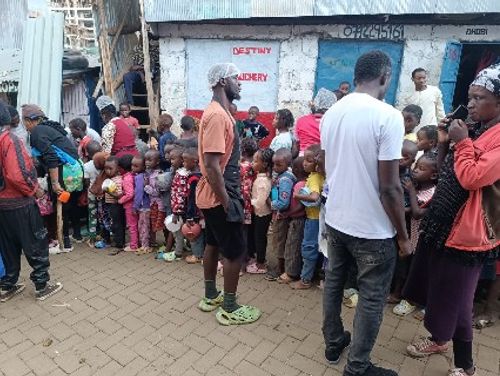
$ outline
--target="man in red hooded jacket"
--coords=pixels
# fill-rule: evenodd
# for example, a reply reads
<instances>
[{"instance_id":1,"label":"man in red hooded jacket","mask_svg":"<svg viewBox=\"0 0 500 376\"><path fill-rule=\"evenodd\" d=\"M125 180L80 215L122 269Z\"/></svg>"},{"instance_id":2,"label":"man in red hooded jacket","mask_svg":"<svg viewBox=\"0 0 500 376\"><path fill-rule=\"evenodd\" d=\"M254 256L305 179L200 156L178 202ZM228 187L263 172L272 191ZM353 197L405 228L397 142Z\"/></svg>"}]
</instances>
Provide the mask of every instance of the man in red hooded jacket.
<instances>
[{"instance_id":1,"label":"man in red hooded jacket","mask_svg":"<svg viewBox=\"0 0 500 376\"><path fill-rule=\"evenodd\" d=\"M37 300L43 300L61 290L63 284L59 283L52 284L48 282L50 278L48 271L50 266L48 249L47 232L34 197L42 193L38 185L37 176L33 163L23 144L17 136L10 132L10 116L5 104L0 101L0 251L5 269L5 276L0 279L0 302L5 302L24 290L24 284L18 283L21 263L21 253L24 252L26 258L33 270L30 277L35 286Z\"/></svg>"}]
</instances>

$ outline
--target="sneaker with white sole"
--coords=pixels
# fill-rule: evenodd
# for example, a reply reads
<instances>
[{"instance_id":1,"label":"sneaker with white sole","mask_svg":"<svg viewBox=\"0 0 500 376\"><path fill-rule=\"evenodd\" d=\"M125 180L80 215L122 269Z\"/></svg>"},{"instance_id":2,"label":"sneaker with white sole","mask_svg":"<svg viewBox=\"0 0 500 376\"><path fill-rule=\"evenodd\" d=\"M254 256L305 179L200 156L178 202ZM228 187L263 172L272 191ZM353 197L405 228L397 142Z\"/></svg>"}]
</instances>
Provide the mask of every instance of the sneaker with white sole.
<instances>
[{"instance_id":1,"label":"sneaker with white sole","mask_svg":"<svg viewBox=\"0 0 500 376\"><path fill-rule=\"evenodd\" d=\"M351 341L351 333L348 331L344 331L342 343L335 347L327 348L325 351L325 357L328 363L331 364L335 365L339 363L341 354L343 353L346 348L350 345Z\"/></svg>"},{"instance_id":2,"label":"sneaker with white sole","mask_svg":"<svg viewBox=\"0 0 500 376\"><path fill-rule=\"evenodd\" d=\"M63 246L62 253L67 253L72 252L74 248L73 248L71 239L69 236L65 236L63 240Z\"/></svg>"},{"instance_id":3,"label":"sneaker with white sole","mask_svg":"<svg viewBox=\"0 0 500 376\"><path fill-rule=\"evenodd\" d=\"M44 288L40 290L36 290L35 295L37 300L43 301L44 300L52 296L61 290L63 286L62 283L58 282L53 284L49 283L48 282Z\"/></svg>"},{"instance_id":4,"label":"sneaker with white sole","mask_svg":"<svg viewBox=\"0 0 500 376\"><path fill-rule=\"evenodd\" d=\"M71 241L79 244L84 242L85 240L82 235L78 236L72 235L70 237Z\"/></svg>"},{"instance_id":5,"label":"sneaker with white sole","mask_svg":"<svg viewBox=\"0 0 500 376\"><path fill-rule=\"evenodd\" d=\"M399 316L405 316L415 311L416 310L416 306L412 305L407 301L403 299L393 308L393 313Z\"/></svg>"},{"instance_id":6,"label":"sneaker with white sole","mask_svg":"<svg viewBox=\"0 0 500 376\"><path fill-rule=\"evenodd\" d=\"M15 296L19 294L25 289L25 285L23 284L16 284L14 287L7 289L2 288L0 291L0 302L6 302Z\"/></svg>"},{"instance_id":7,"label":"sneaker with white sole","mask_svg":"<svg viewBox=\"0 0 500 376\"><path fill-rule=\"evenodd\" d=\"M49 254L52 255L64 253L68 253L73 251L74 248L73 247L65 248L62 249L58 246L56 247L49 248Z\"/></svg>"},{"instance_id":8,"label":"sneaker with white sole","mask_svg":"<svg viewBox=\"0 0 500 376\"><path fill-rule=\"evenodd\" d=\"M460 368L449 369L447 376L475 376L477 375L475 367L473 374L468 374L464 369Z\"/></svg>"},{"instance_id":9,"label":"sneaker with white sole","mask_svg":"<svg viewBox=\"0 0 500 376\"><path fill-rule=\"evenodd\" d=\"M444 353L448 351L448 344L439 345L430 338L426 337L421 337L421 339L407 346L407 353L414 357L421 358L435 354L439 354Z\"/></svg>"}]
</instances>

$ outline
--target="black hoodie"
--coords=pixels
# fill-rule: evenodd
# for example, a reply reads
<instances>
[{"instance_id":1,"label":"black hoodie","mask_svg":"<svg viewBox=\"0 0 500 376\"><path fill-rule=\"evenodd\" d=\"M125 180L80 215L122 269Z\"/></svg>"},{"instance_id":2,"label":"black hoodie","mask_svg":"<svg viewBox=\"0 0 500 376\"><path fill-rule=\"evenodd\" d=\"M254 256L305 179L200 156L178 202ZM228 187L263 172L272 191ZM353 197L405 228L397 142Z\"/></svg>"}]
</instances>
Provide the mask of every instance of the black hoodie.
<instances>
[{"instance_id":1,"label":"black hoodie","mask_svg":"<svg viewBox=\"0 0 500 376\"><path fill-rule=\"evenodd\" d=\"M67 136L67 133L59 123L48 120L45 120L32 129L30 136L30 145L38 150L41 154L39 161L48 169L57 167L61 164L54 149L50 146L54 145L74 158L78 160L78 152Z\"/></svg>"}]
</instances>

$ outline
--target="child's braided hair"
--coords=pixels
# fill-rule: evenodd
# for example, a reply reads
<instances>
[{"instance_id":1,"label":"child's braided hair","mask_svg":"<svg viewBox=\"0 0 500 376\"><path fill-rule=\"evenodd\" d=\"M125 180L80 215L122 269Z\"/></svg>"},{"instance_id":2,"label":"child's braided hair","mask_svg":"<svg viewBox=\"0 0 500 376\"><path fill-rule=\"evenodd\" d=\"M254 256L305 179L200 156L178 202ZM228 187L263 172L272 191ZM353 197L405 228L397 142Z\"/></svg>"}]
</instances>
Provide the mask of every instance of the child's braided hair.
<instances>
[{"instance_id":1,"label":"child's braided hair","mask_svg":"<svg viewBox=\"0 0 500 376\"><path fill-rule=\"evenodd\" d=\"M272 174L272 170L273 166L272 160L274 153L275 152L271 149L269 148L259 149L258 151L262 160L266 167L266 173L271 174Z\"/></svg>"}]
</instances>

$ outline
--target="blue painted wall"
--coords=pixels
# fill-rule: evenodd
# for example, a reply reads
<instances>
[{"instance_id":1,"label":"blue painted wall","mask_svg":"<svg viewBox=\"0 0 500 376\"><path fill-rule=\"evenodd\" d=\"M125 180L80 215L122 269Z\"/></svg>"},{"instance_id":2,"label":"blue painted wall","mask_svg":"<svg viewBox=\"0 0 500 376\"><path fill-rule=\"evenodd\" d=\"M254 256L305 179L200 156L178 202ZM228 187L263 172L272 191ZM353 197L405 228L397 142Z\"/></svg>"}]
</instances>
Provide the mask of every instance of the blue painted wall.
<instances>
[{"instance_id":1,"label":"blue painted wall","mask_svg":"<svg viewBox=\"0 0 500 376\"><path fill-rule=\"evenodd\" d=\"M452 112L452 107L454 96L454 94L461 57L462 45L460 42L450 41L447 44L442 67L439 86L442 93L445 112L446 113Z\"/></svg>"},{"instance_id":2,"label":"blue painted wall","mask_svg":"<svg viewBox=\"0 0 500 376\"><path fill-rule=\"evenodd\" d=\"M319 42L319 54L317 67L315 93L319 88L324 87L330 90L334 90L338 88L341 81L349 81L353 87L354 68L357 60L363 53L378 49L384 51L390 56L392 63L392 78L390 86L385 99L387 103L394 104L399 80L402 56L404 46L402 42L380 41L340 40L323 40Z\"/></svg>"}]
</instances>

